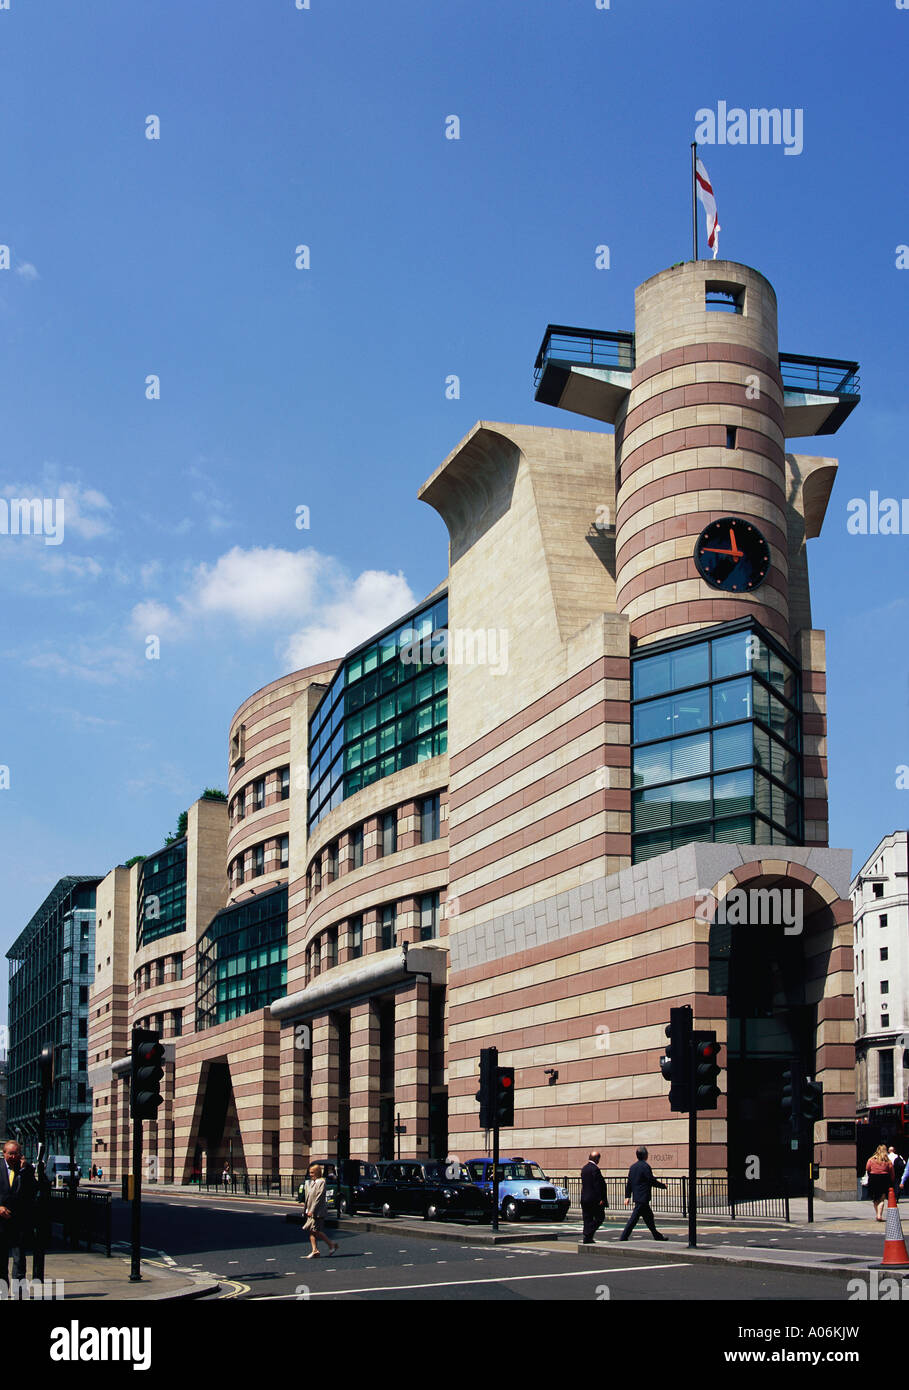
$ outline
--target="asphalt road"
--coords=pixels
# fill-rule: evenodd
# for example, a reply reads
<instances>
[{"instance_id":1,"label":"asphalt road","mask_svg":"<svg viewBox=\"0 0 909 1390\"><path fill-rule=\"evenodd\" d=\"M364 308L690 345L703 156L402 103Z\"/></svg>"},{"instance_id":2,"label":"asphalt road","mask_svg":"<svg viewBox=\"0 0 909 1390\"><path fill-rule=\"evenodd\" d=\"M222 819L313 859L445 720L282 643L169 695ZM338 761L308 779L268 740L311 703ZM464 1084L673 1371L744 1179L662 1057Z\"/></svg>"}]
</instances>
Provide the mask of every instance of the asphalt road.
<instances>
[{"instance_id":1,"label":"asphalt road","mask_svg":"<svg viewBox=\"0 0 909 1390\"><path fill-rule=\"evenodd\" d=\"M463 1242L439 1241L402 1234L366 1232L344 1222L336 1232L340 1248L335 1256L308 1260L308 1244L299 1227L286 1223L287 1204L162 1196L143 1198L143 1257L167 1265L215 1275L223 1286L218 1298L294 1301L353 1300L615 1301L742 1300L753 1301L846 1300L847 1273L839 1278L700 1265L694 1270L686 1259L684 1236L659 1247L659 1263L649 1237L635 1235L633 1255L612 1256L609 1249L616 1231L601 1230L602 1253L591 1259L555 1247L482 1246L471 1243L472 1226L462 1226ZM129 1241L129 1208L114 1200L114 1242ZM787 1237L777 1229L774 1233L734 1231L734 1244L744 1237L762 1243ZM827 1237L833 1255L841 1237ZM713 1236L731 1240L724 1231Z\"/></svg>"}]
</instances>

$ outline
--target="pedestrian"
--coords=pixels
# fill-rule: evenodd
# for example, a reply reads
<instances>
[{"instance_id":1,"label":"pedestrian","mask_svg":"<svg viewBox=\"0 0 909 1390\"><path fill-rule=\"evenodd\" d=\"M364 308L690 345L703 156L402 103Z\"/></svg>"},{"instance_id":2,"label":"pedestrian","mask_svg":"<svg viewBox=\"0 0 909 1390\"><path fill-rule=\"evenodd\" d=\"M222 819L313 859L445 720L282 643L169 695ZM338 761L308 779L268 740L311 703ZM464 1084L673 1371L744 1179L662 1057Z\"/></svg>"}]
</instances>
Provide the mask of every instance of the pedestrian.
<instances>
[{"instance_id":1,"label":"pedestrian","mask_svg":"<svg viewBox=\"0 0 909 1390\"><path fill-rule=\"evenodd\" d=\"M869 1195L874 1207L877 1222L884 1221L883 1210L890 1187L894 1182L894 1175L885 1144L879 1144L874 1153L866 1162L866 1172L868 1176Z\"/></svg>"},{"instance_id":2,"label":"pedestrian","mask_svg":"<svg viewBox=\"0 0 909 1390\"><path fill-rule=\"evenodd\" d=\"M9 1288L9 1263L13 1261L13 1279L26 1281L26 1245L34 1229L37 1182L34 1167L24 1160L19 1143L10 1140L4 1144L0 1161L0 1276Z\"/></svg>"},{"instance_id":3,"label":"pedestrian","mask_svg":"<svg viewBox=\"0 0 909 1390\"><path fill-rule=\"evenodd\" d=\"M220 1180L225 1188L230 1184L231 1178L231 1170L228 1162L225 1162Z\"/></svg>"},{"instance_id":4,"label":"pedestrian","mask_svg":"<svg viewBox=\"0 0 909 1390\"><path fill-rule=\"evenodd\" d=\"M302 1229L309 1234L311 1245L311 1253L305 1258L319 1258L318 1241L321 1240L329 1246L330 1253L334 1254L339 1247L337 1243L331 1241L322 1229L327 1211L327 1203L326 1186L321 1165L315 1164L310 1170L310 1180L305 1203L306 1219Z\"/></svg>"},{"instance_id":5,"label":"pedestrian","mask_svg":"<svg viewBox=\"0 0 909 1390\"><path fill-rule=\"evenodd\" d=\"M90 1170L90 1182L95 1180L97 1173L97 1166L93 1163Z\"/></svg>"},{"instance_id":6,"label":"pedestrian","mask_svg":"<svg viewBox=\"0 0 909 1390\"><path fill-rule=\"evenodd\" d=\"M599 1151L591 1151L588 1156L588 1162L581 1168L581 1206L583 1217L583 1244L595 1244L594 1235L605 1219L605 1209L608 1205L607 1186L599 1167L600 1155Z\"/></svg>"},{"instance_id":7,"label":"pedestrian","mask_svg":"<svg viewBox=\"0 0 909 1390\"><path fill-rule=\"evenodd\" d=\"M103 1169L99 1164L97 1171L97 1176L99 1183L103 1177Z\"/></svg>"},{"instance_id":8,"label":"pedestrian","mask_svg":"<svg viewBox=\"0 0 909 1390\"><path fill-rule=\"evenodd\" d=\"M905 1161L891 1143L888 1149L888 1158L891 1164L893 1171L893 1184L898 1201L899 1198L900 1188L906 1165Z\"/></svg>"},{"instance_id":9,"label":"pedestrian","mask_svg":"<svg viewBox=\"0 0 909 1390\"><path fill-rule=\"evenodd\" d=\"M647 1161L648 1151L644 1145L636 1148L637 1161L630 1167L626 1183L624 1206L628 1207L631 1197L636 1204L619 1240L624 1241L628 1240L633 1229L639 1219L643 1219L655 1240L663 1240L667 1238L657 1231L650 1203L651 1192L654 1187L665 1189L666 1185L654 1177L651 1167Z\"/></svg>"}]
</instances>

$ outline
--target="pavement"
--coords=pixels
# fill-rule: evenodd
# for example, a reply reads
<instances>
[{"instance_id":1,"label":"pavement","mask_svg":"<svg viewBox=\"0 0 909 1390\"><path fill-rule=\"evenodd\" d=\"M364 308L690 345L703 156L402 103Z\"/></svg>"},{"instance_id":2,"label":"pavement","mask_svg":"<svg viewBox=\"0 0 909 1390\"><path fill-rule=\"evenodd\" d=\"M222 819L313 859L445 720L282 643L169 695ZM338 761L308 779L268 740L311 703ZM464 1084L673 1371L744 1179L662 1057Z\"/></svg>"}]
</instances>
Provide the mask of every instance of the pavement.
<instances>
[{"instance_id":1,"label":"pavement","mask_svg":"<svg viewBox=\"0 0 909 1390\"><path fill-rule=\"evenodd\" d=\"M61 1298L65 1301L176 1301L210 1296L220 1291L221 1284L212 1276L159 1260L145 1259L140 1260L141 1282L130 1282L131 1259L117 1252L108 1257L103 1252L91 1251L49 1250L45 1257L45 1285L52 1284L51 1290L44 1289L51 1298Z\"/></svg>"},{"instance_id":2,"label":"pavement","mask_svg":"<svg viewBox=\"0 0 909 1390\"><path fill-rule=\"evenodd\" d=\"M814 1224L807 1223L807 1201L797 1198L790 1203L790 1221L751 1217L705 1216L698 1221L698 1248L687 1247L687 1220L656 1213L658 1225L668 1239L656 1244L641 1227L628 1243L619 1243L618 1233L625 1220L624 1208L610 1213L593 1246L582 1245L572 1212L565 1226L532 1222L502 1223L498 1233L475 1223L456 1224L401 1217L388 1219L371 1215L341 1218L343 1231L398 1235L413 1239L463 1243L467 1234L473 1248L521 1245L576 1256L586 1263L607 1257L611 1262L645 1258L650 1262L678 1261L832 1277L881 1270L885 1225L876 1223L868 1201L814 1202ZM207 1297L218 1293L221 1286L217 1275L179 1264L168 1256L142 1259L143 1283L129 1283L129 1260L119 1250L109 1259L98 1253L66 1252L48 1254L47 1277L64 1280L65 1298L88 1300L127 1299L163 1300ZM263 1201L285 1210L286 1221L302 1220L299 1204L288 1198L255 1198L244 1194L155 1183L144 1190L148 1196L180 1197L193 1206L238 1202L248 1210ZM909 1269L883 1269L898 1279L909 1277ZM907 1219L903 1235L909 1237L909 1203L901 1204Z\"/></svg>"}]
</instances>

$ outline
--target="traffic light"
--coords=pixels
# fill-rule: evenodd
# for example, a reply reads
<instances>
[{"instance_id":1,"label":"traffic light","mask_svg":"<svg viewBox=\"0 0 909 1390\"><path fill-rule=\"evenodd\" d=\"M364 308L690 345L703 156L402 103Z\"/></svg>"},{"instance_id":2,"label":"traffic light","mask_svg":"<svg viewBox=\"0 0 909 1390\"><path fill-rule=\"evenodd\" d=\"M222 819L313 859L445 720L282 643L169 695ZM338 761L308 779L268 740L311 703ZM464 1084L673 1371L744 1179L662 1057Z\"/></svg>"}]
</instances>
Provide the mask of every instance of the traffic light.
<instances>
[{"instance_id":1,"label":"traffic light","mask_svg":"<svg viewBox=\"0 0 909 1390\"><path fill-rule=\"evenodd\" d=\"M717 1083L720 1071L718 1059L721 1048L716 1039L716 1031L698 1031L693 1033L695 1078L694 1079L695 1107L696 1111L717 1109L717 1099L721 1094Z\"/></svg>"},{"instance_id":2,"label":"traffic light","mask_svg":"<svg viewBox=\"0 0 909 1390\"><path fill-rule=\"evenodd\" d=\"M823 1118L823 1084L806 1077L801 1083L801 1105L800 1112L803 1119L810 1125Z\"/></svg>"},{"instance_id":3,"label":"traffic light","mask_svg":"<svg viewBox=\"0 0 909 1390\"><path fill-rule=\"evenodd\" d=\"M498 1067L496 1074L496 1093L495 1110L496 1122L499 1128L514 1126L514 1067Z\"/></svg>"},{"instance_id":4,"label":"traffic light","mask_svg":"<svg viewBox=\"0 0 909 1390\"><path fill-rule=\"evenodd\" d=\"M660 1061L660 1068L663 1078L670 1082L669 1100L671 1110L678 1112L689 1112L691 1107L690 1060L690 1045L692 1034L692 1012L690 1005L670 1010L670 1024L664 1029L669 1042Z\"/></svg>"},{"instance_id":5,"label":"traffic light","mask_svg":"<svg viewBox=\"0 0 909 1390\"><path fill-rule=\"evenodd\" d=\"M45 1046L41 1051L39 1057L39 1074L41 1091L46 1093L50 1091L54 1083L55 1075L55 1054L53 1046Z\"/></svg>"},{"instance_id":6,"label":"traffic light","mask_svg":"<svg viewBox=\"0 0 909 1390\"><path fill-rule=\"evenodd\" d=\"M160 1083L163 1077L164 1049L157 1032L135 1028L132 1034L130 1112L133 1120L155 1119L163 1098L160 1091Z\"/></svg>"},{"instance_id":7,"label":"traffic light","mask_svg":"<svg viewBox=\"0 0 909 1390\"><path fill-rule=\"evenodd\" d=\"M781 1106L784 1120L789 1124L793 1134L798 1135L800 1127L802 1112L801 1081L801 1067L798 1059L794 1059L783 1073L783 1082Z\"/></svg>"},{"instance_id":8,"label":"traffic light","mask_svg":"<svg viewBox=\"0 0 909 1390\"><path fill-rule=\"evenodd\" d=\"M484 1130L493 1129L496 1098L496 1068L497 1048L481 1049L480 1058L480 1087L475 1097L480 1105L480 1128Z\"/></svg>"}]
</instances>

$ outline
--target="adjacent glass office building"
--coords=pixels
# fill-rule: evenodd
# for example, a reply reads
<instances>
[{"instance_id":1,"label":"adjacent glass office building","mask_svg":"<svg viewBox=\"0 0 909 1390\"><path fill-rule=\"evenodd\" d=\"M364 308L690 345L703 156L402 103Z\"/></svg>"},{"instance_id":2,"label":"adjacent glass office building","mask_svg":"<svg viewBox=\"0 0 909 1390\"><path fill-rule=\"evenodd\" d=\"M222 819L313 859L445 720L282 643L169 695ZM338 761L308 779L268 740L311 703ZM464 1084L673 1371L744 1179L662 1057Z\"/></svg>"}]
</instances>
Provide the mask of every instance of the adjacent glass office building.
<instances>
[{"instance_id":1,"label":"adjacent glass office building","mask_svg":"<svg viewBox=\"0 0 909 1390\"><path fill-rule=\"evenodd\" d=\"M10 1056L7 1124L10 1132L20 1139L28 1154L34 1157L39 1115L39 1057L44 1046L54 1048L54 1082L47 1100L48 1140L51 1153L67 1155L70 1129L75 1135L75 1158L86 1173L91 1163L92 1099L87 1076L89 990L94 974L95 892L99 877L69 876L60 879L6 955L10 963L9 996Z\"/></svg>"}]
</instances>

